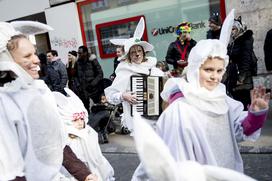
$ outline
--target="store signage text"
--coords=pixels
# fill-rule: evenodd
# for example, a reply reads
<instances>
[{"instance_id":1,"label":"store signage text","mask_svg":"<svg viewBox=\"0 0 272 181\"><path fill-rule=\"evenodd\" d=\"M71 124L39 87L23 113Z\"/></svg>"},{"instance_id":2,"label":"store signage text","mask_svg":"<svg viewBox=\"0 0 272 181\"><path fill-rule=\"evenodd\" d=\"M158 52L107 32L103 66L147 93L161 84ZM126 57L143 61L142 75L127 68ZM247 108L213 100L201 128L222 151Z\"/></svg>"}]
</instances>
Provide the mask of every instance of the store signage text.
<instances>
[{"instance_id":1,"label":"store signage text","mask_svg":"<svg viewBox=\"0 0 272 181\"><path fill-rule=\"evenodd\" d=\"M174 33L175 31L175 26L167 26L169 27L153 28L151 31L152 35L154 36L166 34L170 33ZM193 31L195 29L205 28L206 26L204 22L202 21L198 23L192 23L192 27Z\"/></svg>"}]
</instances>

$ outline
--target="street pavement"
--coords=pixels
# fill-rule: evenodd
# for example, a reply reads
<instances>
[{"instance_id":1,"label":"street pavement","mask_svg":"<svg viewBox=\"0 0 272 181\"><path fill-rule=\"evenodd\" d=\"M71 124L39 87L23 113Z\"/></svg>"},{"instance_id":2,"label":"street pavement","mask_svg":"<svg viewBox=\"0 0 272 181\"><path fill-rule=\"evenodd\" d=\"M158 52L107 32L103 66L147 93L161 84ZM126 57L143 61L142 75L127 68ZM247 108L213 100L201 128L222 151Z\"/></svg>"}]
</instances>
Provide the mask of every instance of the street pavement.
<instances>
[{"instance_id":1,"label":"street pavement","mask_svg":"<svg viewBox=\"0 0 272 181\"><path fill-rule=\"evenodd\" d=\"M246 174L260 181L272 181L272 111L269 111L268 119L265 124L262 130L262 134L260 138L255 142L244 142L240 144L240 149L244 163L245 173ZM109 143L100 145L103 153L112 165L115 171L116 181L129 181L132 176L134 171L139 163L139 158L138 158L133 139L131 136L127 135L114 134L109 135Z\"/></svg>"}]
</instances>

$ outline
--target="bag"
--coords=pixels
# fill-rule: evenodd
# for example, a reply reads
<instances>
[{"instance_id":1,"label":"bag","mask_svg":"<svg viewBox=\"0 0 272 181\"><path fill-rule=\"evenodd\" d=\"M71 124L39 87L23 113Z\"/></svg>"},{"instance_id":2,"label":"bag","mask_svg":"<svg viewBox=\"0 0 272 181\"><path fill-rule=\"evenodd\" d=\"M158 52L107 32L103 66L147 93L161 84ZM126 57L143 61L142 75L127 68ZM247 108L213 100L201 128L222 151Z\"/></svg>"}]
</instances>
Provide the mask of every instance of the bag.
<instances>
[{"instance_id":1,"label":"bag","mask_svg":"<svg viewBox=\"0 0 272 181\"><path fill-rule=\"evenodd\" d=\"M258 59L255 54L253 50L252 52L252 61L251 70L252 76L257 76L258 69L258 65L257 62L258 64Z\"/></svg>"}]
</instances>

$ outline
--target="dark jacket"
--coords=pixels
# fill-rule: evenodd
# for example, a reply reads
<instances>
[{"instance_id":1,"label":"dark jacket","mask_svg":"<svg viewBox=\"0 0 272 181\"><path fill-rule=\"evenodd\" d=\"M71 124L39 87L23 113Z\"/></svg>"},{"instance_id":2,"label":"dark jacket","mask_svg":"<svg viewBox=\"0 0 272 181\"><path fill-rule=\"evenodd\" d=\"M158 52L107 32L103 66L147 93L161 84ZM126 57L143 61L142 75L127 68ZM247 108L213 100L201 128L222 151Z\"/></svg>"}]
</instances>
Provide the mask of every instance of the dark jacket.
<instances>
[{"instance_id":1,"label":"dark jacket","mask_svg":"<svg viewBox=\"0 0 272 181\"><path fill-rule=\"evenodd\" d=\"M267 71L271 71L272 69L272 29L267 32L264 44L264 54L265 64Z\"/></svg>"},{"instance_id":2,"label":"dark jacket","mask_svg":"<svg viewBox=\"0 0 272 181\"><path fill-rule=\"evenodd\" d=\"M114 79L116 76L115 71L117 67L120 62L119 60L118 62L118 57L115 57L114 60L114 70L110 77L112 77Z\"/></svg>"},{"instance_id":3,"label":"dark jacket","mask_svg":"<svg viewBox=\"0 0 272 181\"><path fill-rule=\"evenodd\" d=\"M192 39L190 41L186 41L184 45L183 46L179 40L177 40L175 41L170 44L168 48L167 54L165 58L167 63L172 64L176 70L177 66L178 68L177 61L182 59L181 58L180 48L182 52L183 51L187 43L188 45L185 56L185 61L187 61L188 57L189 54L192 48L196 45L196 41ZM178 47L179 45L180 49Z\"/></svg>"},{"instance_id":4,"label":"dark jacket","mask_svg":"<svg viewBox=\"0 0 272 181\"><path fill-rule=\"evenodd\" d=\"M66 145L64 148L63 153L63 162L62 164L70 174L74 176L77 180L82 181L84 181L89 174L91 174L91 173L88 167L79 159L77 157L70 147Z\"/></svg>"},{"instance_id":5,"label":"dark jacket","mask_svg":"<svg viewBox=\"0 0 272 181\"><path fill-rule=\"evenodd\" d=\"M240 36L235 39L228 47L228 54L230 59L230 63L228 67L232 69L233 70L227 70L231 72L229 72L228 78L234 85L229 85L234 91L237 90L245 89L249 90L253 88L252 72L253 60L253 41L254 43L253 36L253 32L250 30L248 30L245 32ZM238 81L243 84L241 85L237 85L236 82Z\"/></svg>"},{"instance_id":6,"label":"dark jacket","mask_svg":"<svg viewBox=\"0 0 272 181\"><path fill-rule=\"evenodd\" d=\"M66 68L63 62L59 59L58 60L48 63L47 68L47 74L45 79L45 83L47 84L51 91L57 91L63 93L65 96L66 94L64 90L64 89L66 86L68 79Z\"/></svg>"},{"instance_id":7,"label":"dark jacket","mask_svg":"<svg viewBox=\"0 0 272 181\"><path fill-rule=\"evenodd\" d=\"M207 39L219 39L221 31L221 27L220 29L215 31L209 30L207 32Z\"/></svg>"},{"instance_id":8,"label":"dark jacket","mask_svg":"<svg viewBox=\"0 0 272 181\"><path fill-rule=\"evenodd\" d=\"M63 162L62 164L68 172L78 180L80 181L84 181L88 175L92 174L91 173L88 167L79 159L77 157L70 147L66 145L63 150ZM16 177L13 181L26 181L26 178L24 177Z\"/></svg>"},{"instance_id":9,"label":"dark jacket","mask_svg":"<svg viewBox=\"0 0 272 181\"><path fill-rule=\"evenodd\" d=\"M66 67L67 72L68 76L68 85L69 89L71 89L74 93L78 94L77 85L77 83L75 81L75 75L76 71L74 65L73 67L72 62L68 62L68 67Z\"/></svg>"},{"instance_id":10,"label":"dark jacket","mask_svg":"<svg viewBox=\"0 0 272 181\"><path fill-rule=\"evenodd\" d=\"M99 63L97 59L95 58L90 58L89 60L85 60L79 59L78 60L75 64L75 68L76 72L75 74L75 78L78 84L79 96L82 99L86 99L91 98L95 101L96 100L100 100L100 96L103 90L102 86L98 83L103 79L103 72Z\"/></svg>"}]
</instances>

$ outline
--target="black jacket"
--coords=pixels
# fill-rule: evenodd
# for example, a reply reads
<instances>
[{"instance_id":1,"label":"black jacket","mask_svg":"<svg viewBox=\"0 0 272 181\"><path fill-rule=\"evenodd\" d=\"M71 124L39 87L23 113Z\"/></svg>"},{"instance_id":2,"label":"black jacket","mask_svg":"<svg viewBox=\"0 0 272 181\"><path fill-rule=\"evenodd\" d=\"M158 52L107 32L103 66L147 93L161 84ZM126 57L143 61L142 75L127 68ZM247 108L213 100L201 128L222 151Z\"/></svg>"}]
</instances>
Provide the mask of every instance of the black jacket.
<instances>
[{"instance_id":1,"label":"black jacket","mask_svg":"<svg viewBox=\"0 0 272 181\"><path fill-rule=\"evenodd\" d=\"M67 83L68 79L66 68L64 64L59 58L58 60L48 63L47 68L47 74L45 78L45 82L52 91L57 91L63 93L65 96L66 94L64 90L64 89Z\"/></svg>"},{"instance_id":2,"label":"black jacket","mask_svg":"<svg viewBox=\"0 0 272 181\"><path fill-rule=\"evenodd\" d=\"M221 31L221 27L220 29L215 31L209 30L207 32L207 39L219 39Z\"/></svg>"},{"instance_id":3,"label":"black jacket","mask_svg":"<svg viewBox=\"0 0 272 181\"><path fill-rule=\"evenodd\" d=\"M272 29L267 32L264 44L264 54L265 64L267 71L271 71L272 69Z\"/></svg>"},{"instance_id":4,"label":"black jacket","mask_svg":"<svg viewBox=\"0 0 272 181\"><path fill-rule=\"evenodd\" d=\"M192 48L196 45L196 41L192 39L189 41L188 41L183 45L182 46L179 40L177 40L175 41L170 44L168 48L167 54L165 58L167 63L171 64L175 67L173 68L177 68L177 61L180 60L181 60L181 54L177 45L177 43L183 52L186 44L188 44L188 47L185 55L185 59L187 62L188 56Z\"/></svg>"},{"instance_id":5,"label":"black jacket","mask_svg":"<svg viewBox=\"0 0 272 181\"><path fill-rule=\"evenodd\" d=\"M103 88L99 85L100 82L103 78L103 72L99 63L97 59L95 58L91 58L88 60L84 60L78 59L78 60L75 64L75 78L78 85L78 87L79 97L84 99L91 98L96 100L98 97L98 101Z\"/></svg>"},{"instance_id":6,"label":"black jacket","mask_svg":"<svg viewBox=\"0 0 272 181\"><path fill-rule=\"evenodd\" d=\"M240 36L235 39L228 47L228 53L230 60L229 68L230 67L232 67L232 69L236 68L238 70L232 70L230 74L228 75L228 79L232 79L231 81L236 84L237 80L238 81L243 84L241 85L230 85L233 86L235 90L236 88L237 90L244 89L252 89L253 87L252 73L253 59L253 44L254 40L252 34L253 36L253 32L250 29L245 32Z\"/></svg>"},{"instance_id":7,"label":"black jacket","mask_svg":"<svg viewBox=\"0 0 272 181\"><path fill-rule=\"evenodd\" d=\"M110 77L113 77L113 80L116 76L115 71L117 67L120 62L119 60L118 62L118 57L115 57L114 60L114 70Z\"/></svg>"}]
</instances>

